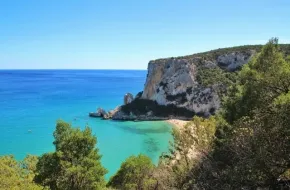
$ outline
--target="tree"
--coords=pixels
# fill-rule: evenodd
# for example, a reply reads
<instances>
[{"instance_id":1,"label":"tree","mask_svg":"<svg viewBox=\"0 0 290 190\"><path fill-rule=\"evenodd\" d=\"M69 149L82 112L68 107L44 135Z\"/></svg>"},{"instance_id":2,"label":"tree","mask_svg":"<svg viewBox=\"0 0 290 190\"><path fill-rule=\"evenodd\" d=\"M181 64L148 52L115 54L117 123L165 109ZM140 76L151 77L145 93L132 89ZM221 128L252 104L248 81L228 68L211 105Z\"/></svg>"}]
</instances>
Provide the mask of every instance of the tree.
<instances>
[{"instance_id":1,"label":"tree","mask_svg":"<svg viewBox=\"0 0 290 190\"><path fill-rule=\"evenodd\" d=\"M232 90L226 101L224 106L225 110L225 117L228 122L232 123L242 117L247 116L251 117L260 111L268 112L270 114L275 110L275 106L273 103L282 95L289 93L290 85L290 64L285 60L283 55L280 51L278 43L278 39L272 38L263 48L261 53L260 53L247 64L243 68L239 75L239 81L236 85L232 86Z\"/></svg>"},{"instance_id":2,"label":"tree","mask_svg":"<svg viewBox=\"0 0 290 190\"><path fill-rule=\"evenodd\" d=\"M137 156L133 156L129 157L126 161L122 163L121 167L113 177L112 176L109 182L108 181L108 186L119 189L126 190L142 190L149 189L153 188L156 183L156 180L152 177L153 170L155 167L150 158L144 155L139 155Z\"/></svg>"},{"instance_id":3,"label":"tree","mask_svg":"<svg viewBox=\"0 0 290 190\"><path fill-rule=\"evenodd\" d=\"M53 142L56 148L55 152L45 154L40 157L37 166L35 180L36 182L45 186L48 186L52 189L70 190L95 189L102 189L105 185L104 175L107 173L106 169L102 166L100 161L101 157L98 152L98 150L95 146L97 142L96 137L92 135L91 129L87 127L82 131L78 128L72 128L71 125L63 121L58 121L56 127L54 134L55 141Z\"/></svg>"},{"instance_id":4,"label":"tree","mask_svg":"<svg viewBox=\"0 0 290 190\"><path fill-rule=\"evenodd\" d=\"M15 160L13 156L1 156L0 159L0 189L4 189L23 190L39 190L44 189L44 188L38 185L33 182L34 173L37 160L37 157L30 155L28 155L24 160L19 162Z\"/></svg>"},{"instance_id":5,"label":"tree","mask_svg":"<svg viewBox=\"0 0 290 190\"><path fill-rule=\"evenodd\" d=\"M219 116L212 116L207 119L196 116L182 128L173 130L174 143L172 148L173 156L169 156L165 155L165 158L161 158L163 162L158 166L158 170L162 169L163 173L159 172L158 174L162 177L164 172L171 173L161 180L159 176L158 179L159 184L166 184L167 188L162 189L186 189L190 186L189 183L193 183L194 181L191 174L193 170L197 167L201 158L206 156L211 151L215 141L215 135L217 126L224 125L224 120ZM171 166L168 168L164 168L161 164L166 163L164 164L169 164ZM171 179L171 183L166 181L170 177Z\"/></svg>"},{"instance_id":6,"label":"tree","mask_svg":"<svg viewBox=\"0 0 290 190\"><path fill-rule=\"evenodd\" d=\"M289 117L290 113L290 63L285 60L283 55L280 51L278 40L274 38L270 40L268 44L263 48L261 53L246 66L242 70L240 76L241 98L243 105L238 101L233 103L234 107L243 106L243 112L234 112L231 114L236 114L234 122L234 134L229 146L235 152L241 170L239 170L240 174L244 173L245 181L255 183L259 182L262 184L271 184L275 182L280 175L290 168L290 121ZM245 167L250 167L251 173Z\"/></svg>"},{"instance_id":7,"label":"tree","mask_svg":"<svg viewBox=\"0 0 290 190\"><path fill-rule=\"evenodd\" d=\"M205 156L198 166L194 168L193 176L199 188L212 189L237 189L246 188L269 187L276 183L278 178L287 177L290 166L290 68L290 64L289 60L285 60L284 56L280 51L277 39L271 39L262 49L261 53L257 54L248 64L244 66L238 76L238 80L237 84L233 85L229 94L224 104L224 117L231 126L227 131L216 135L217 140L214 148L207 158Z\"/></svg>"}]
</instances>

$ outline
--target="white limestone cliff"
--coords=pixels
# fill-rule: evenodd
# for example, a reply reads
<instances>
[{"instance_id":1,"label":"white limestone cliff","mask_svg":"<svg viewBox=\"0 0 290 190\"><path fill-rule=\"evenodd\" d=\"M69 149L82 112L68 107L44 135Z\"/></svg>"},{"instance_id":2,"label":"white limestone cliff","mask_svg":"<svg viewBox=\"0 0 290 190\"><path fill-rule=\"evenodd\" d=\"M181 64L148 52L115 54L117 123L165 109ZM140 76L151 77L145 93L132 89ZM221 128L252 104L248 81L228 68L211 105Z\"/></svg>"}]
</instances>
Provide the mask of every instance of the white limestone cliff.
<instances>
[{"instance_id":1,"label":"white limestone cliff","mask_svg":"<svg viewBox=\"0 0 290 190\"><path fill-rule=\"evenodd\" d=\"M217 86L213 85L209 87L205 87L198 83L197 78L198 74L198 67L206 67L211 68L218 67L228 72L235 71L243 65L247 63L255 53L255 51L250 49L242 52L236 51L229 52L219 55L214 58L206 58L209 56L202 56L196 55L184 57L154 60L149 62L148 67L148 72L146 81L142 96L142 99L147 99L155 101L160 105L167 105L172 104L178 107L185 108L196 113L201 113L206 116L214 114L220 107L221 100L217 92Z\"/></svg>"}]
</instances>

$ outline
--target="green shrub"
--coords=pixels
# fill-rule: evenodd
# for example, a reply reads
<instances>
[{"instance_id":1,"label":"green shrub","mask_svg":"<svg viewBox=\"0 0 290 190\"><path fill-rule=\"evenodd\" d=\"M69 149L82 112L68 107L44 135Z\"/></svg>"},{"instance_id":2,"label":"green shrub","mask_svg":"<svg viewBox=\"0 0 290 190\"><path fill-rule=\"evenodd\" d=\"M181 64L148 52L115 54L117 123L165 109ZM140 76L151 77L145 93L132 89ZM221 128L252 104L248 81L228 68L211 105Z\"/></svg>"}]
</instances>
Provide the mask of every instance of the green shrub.
<instances>
[{"instance_id":1,"label":"green shrub","mask_svg":"<svg viewBox=\"0 0 290 190\"><path fill-rule=\"evenodd\" d=\"M126 161L122 163L121 167L113 177L112 176L110 180L107 185L107 186L122 190L131 190L152 189L156 185L156 181L153 176L153 170L155 167L152 162L150 158L144 155L139 155L137 156L130 156Z\"/></svg>"},{"instance_id":2,"label":"green shrub","mask_svg":"<svg viewBox=\"0 0 290 190\"><path fill-rule=\"evenodd\" d=\"M41 190L45 189L45 188L38 185L33 182L33 178L35 174L35 169L37 161L37 157L35 156L28 155L23 161L16 161L14 157L12 156L0 156L0 189L6 190L10 189L17 190Z\"/></svg>"}]
</instances>

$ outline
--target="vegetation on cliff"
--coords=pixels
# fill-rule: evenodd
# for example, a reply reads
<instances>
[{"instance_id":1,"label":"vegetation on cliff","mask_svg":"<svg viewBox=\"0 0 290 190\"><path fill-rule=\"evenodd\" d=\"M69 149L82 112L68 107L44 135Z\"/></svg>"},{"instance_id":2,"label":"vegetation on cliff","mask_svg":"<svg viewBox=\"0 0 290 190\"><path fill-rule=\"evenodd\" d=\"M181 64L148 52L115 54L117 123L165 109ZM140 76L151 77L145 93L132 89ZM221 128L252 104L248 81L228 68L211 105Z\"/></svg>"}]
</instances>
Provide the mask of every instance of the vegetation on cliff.
<instances>
[{"instance_id":1,"label":"vegetation on cliff","mask_svg":"<svg viewBox=\"0 0 290 190\"><path fill-rule=\"evenodd\" d=\"M224 109L214 120L208 121L216 126L214 136L209 136L210 149L206 148L201 150L198 158L190 159L190 165L187 164L180 168L183 175L172 173L178 183L174 183L174 188L181 189L236 189L247 188L254 189L258 187L268 187L277 185L279 179L289 180L290 158L290 122L289 118L290 112L290 64L289 59L286 59L279 47L277 39L271 39L258 55L253 58L249 64L245 65L239 74L237 82L231 87L230 92L224 102ZM177 143L186 145L181 146L182 151L186 151L192 145L196 145L195 137L189 136L187 131L179 135ZM194 128L201 128L194 120L191 124ZM186 156L184 162L189 163ZM285 188L288 184L284 184Z\"/></svg>"},{"instance_id":2,"label":"vegetation on cliff","mask_svg":"<svg viewBox=\"0 0 290 190\"><path fill-rule=\"evenodd\" d=\"M175 57L177 58L181 58L190 59L198 57L204 58L206 60L216 60L219 56L232 52L246 52L250 50L252 50L256 52L261 52L263 45L244 45L242 46L231 47L225 48L221 48L205 52L198 53L190 55ZM286 57L289 55L290 55L290 44L279 44L281 53ZM154 61L161 60L167 60L163 58L164 59L158 59ZM169 59L171 58L166 58Z\"/></svg>"},{"instance_id":3,"label":"vegetation on cliff","mask_svg":"<svg viewBox=\"0 0 290 190\"><path fill-rule=\"evenodd\" d=\"M157 60L149 62L147 78L141 99L137 98L130 103L121 107L123 116L126 119L131 117L133 121L140 116L139 120L150 120L153 116L158 117L169 118L168 116L179 118L183 117L189 119L196 115L206 117L213 115L220 109L222 100L229 92L229 87L238 82L238 74L244 65L248 63L261 50L262 46L240 46L242 47L225 48L188 56ZM281 45L280 48L284 59L290 52L290 45ZM115 117L118 119L123 117Z\"/></svg>"}]
</instances>

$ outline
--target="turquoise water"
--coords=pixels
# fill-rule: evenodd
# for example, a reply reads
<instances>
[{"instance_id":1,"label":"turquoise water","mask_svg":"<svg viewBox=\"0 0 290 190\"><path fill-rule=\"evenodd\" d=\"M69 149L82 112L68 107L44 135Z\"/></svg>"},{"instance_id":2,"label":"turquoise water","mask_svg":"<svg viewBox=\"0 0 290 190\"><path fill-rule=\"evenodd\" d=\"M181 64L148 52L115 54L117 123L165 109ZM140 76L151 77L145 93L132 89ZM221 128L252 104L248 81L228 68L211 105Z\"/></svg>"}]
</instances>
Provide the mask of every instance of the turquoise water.
<instances>
[{"instance_id":1,"label":"turquoise water","mask_svg":"<svg viewBox=\"0 0 290 190\"><path fill-rule=\"evenodd\" d=\"M123 100L123 95L128 92L136 94L143 88L147 71L86 70L16 70L12 71L4 70L0 73L0 155L13 154L18 159L24 158L26 154L40 155L46 152L53 151L53 132L55 128L55 123L57 119L63 119L72 123L73 126L77 126L82 128L87 124L91 127L98 140L97 146L103 156L102 161L103 165L109 170L108 177L115 173L125 159L131 155L135 154L143 153L147 155L157 164L159 156L162 152L168 151L169 141L172 140L171 131L171 126L164 122L123 122L109 121L88 117L88 112L96 110L98 106L108 109L112 109L121 104Z\"/></svg>"}]
</instances>

